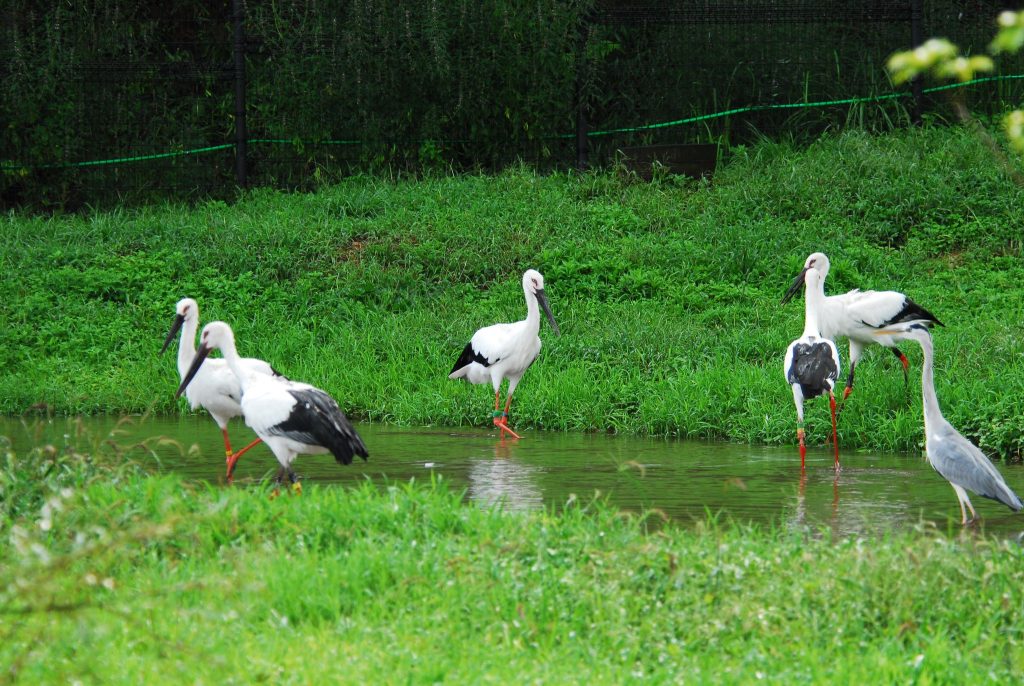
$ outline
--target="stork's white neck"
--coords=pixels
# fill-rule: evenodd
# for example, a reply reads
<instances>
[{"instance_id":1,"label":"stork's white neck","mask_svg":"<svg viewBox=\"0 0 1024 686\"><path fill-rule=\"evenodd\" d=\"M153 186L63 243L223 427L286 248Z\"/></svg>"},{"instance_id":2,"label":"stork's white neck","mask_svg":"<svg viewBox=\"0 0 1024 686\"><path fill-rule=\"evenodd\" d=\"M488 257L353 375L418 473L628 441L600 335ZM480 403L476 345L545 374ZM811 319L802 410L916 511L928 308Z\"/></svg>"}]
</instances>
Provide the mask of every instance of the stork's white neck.
<instances>
[{"instance_id":1,"label":"stork's white neck","mask_svg":"<svg viewBox=\"0 0 1024 686\"><path fill-rule=\"evenodd\" d=\"M810 336L821 337L820 326L820 314L825 302L825 298L822 279L818 279L816 283L806 284L805 291L805 325L803 333L804 337Z\"/></svg>"},{"instance_id":2,"label":"stork's white neck","mask_svg":"<svg viewBox=\"0 0 1024 686\"><path fill-rule=\"evenodd\" d=\"M539 306L537 296L524 285L524 292L528 311L526 319L527 328L535 332L539 332Z\"/></svg>"},{"instance_id":3,"label":"stork's white neck","mask_svg":"<svg viewBox=\"0 0 1024 686\"><path fill-rule=\"evenodd\" d=\"M233 337L229 336L224 338L217 347L219 348L225 361L229 368L239 381L243 393L247 390L250 380L250 374L243 366L234 341Z\"/></svg>"},{"instance_id":4,"label":"stork's white neck","mask_svg":"<svg viewBox=\"0 0 1024 686\"><path fill-rule=\"evenodd\" d=\"M196 348L195 341L198 325L198 316L191 316L185 318L182 326L178 349L177 361L180 377L184 377L191 365L196 353Z\"/></svg>"}]
</instances>

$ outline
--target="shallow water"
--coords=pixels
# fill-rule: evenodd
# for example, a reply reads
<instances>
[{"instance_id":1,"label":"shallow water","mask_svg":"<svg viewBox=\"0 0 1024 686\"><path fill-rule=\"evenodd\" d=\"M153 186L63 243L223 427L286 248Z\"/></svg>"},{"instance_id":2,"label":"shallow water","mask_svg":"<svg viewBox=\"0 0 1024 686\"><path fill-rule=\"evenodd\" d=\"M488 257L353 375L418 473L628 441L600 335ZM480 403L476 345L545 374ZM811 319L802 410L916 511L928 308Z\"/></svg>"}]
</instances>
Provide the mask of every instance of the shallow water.
<instances>
[{"instance_id":1,"label":"shallow water","mask_svg":"<svg viewBox=\"0 0 1024 686\"><path fill-rule=\"evenodd\" d=\"M482 428L404 428L363 423L357 427L370 451L370 461L343 467L329 455L299 456L293 467L306 483L351 483L368 478L380 483L442 478L472 501L489 504L501 502L515 510L564 505L572 497L585 502L598 492L619 509L636 512L654 509L683 524L704 519L708 512L743 522L830 529L839 536L933 525L944 531L959 531L959 510L953 489L918 455L846 451L841 454L843 469L837 478L833 471L831 453L823 446L809 448L806 477L801 480L796 447L772 447L591 434L524 432L522 441L500 440L494 431ZM111 417L36 419L0 418L0 434L10 437L18 451L45 441L59 446L68 441L85 448L109 437L121 446L160 436L175 439L180 445L150 443L154 453L132 452L135 459L194 480L224 483L223 445L218 427L205 415L130 419L121 422ZM1002 505L978 496L971 499L983 521L973 529L1006 538L1024 531L1024 515L1016 515ZM235 484L243 486L275 474L278 464L266 446L257 446L239 460ZM1013 489L1024 492L1024 466L996 465ZM236 450L252 439L249 430L236 420L229 429Z\"/></svg>"}]
</instances>

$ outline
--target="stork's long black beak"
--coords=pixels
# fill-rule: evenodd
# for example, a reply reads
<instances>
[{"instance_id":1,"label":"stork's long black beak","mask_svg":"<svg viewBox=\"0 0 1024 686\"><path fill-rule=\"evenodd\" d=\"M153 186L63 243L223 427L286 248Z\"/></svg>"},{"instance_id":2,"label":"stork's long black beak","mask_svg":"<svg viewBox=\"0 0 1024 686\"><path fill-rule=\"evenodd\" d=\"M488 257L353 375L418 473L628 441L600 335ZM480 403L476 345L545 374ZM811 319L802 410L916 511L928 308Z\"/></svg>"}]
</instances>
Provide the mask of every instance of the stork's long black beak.
<instances>
[{"instance_id":1,"label":"stork's long black beak","mask_svg":"<svg viewBox=\"0 0 1024 686\"><path fill-rule=\"evenodd\" d=\"M180 330L184 322L185 318L182 314L176 315L171 328L165 339L163 346L159 354L163 354L169 346L171 342Z\"/></svg>"},{"instance_id":2,"label":"stork's long black beak","mask_svg":"<svg viewBox=\"0 0 1024 686\"><path fill-rule=\"evenodd\" d=\"M536 297L548 320L555 334L560 336L560 330L554 318L546 295L543 289L538 289L536 292Z\"/></svg>"},{"instance_id":3,"label":"stork's long black beak","mask_svg":"<svg viewBox=\"0 0 1024 686\"><path fill-rule=\"evenodd\" d=\"M175 397L178 398L185 390L190 382L197 373L203 362L210 353L212 348L201 344L192 363L176 392Z\"/></svg>"},{"instance_id":4,"label":"stork's long black beak","mask_svg":"<svg viewBox=\"0 0 1024 686\"><path fill-rule=\"evenodd\" d=\"M780 304L785 304L791 300L796 295L800 292L804 284L804 279L806 272L812 267L805 267L800 272L791 285L785 294Z\"/></svg>"}]
</instances>

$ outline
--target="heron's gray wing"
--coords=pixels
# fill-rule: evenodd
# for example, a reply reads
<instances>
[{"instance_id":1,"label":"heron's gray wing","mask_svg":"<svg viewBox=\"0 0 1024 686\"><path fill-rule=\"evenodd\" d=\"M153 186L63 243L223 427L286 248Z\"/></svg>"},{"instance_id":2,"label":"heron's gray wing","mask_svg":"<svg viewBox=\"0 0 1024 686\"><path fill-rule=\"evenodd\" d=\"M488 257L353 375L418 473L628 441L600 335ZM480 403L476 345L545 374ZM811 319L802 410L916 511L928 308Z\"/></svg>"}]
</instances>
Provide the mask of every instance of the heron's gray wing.
<instances>
[{"instance_id":1,"label":"heron's gray wing","mask_svg":"<svg viewBox=\"0 0 1024 686\"><path fill-rule=\"evenodd\" d=\"M929 461L937 472L952 483L977 494L1000 502L1015 510L1023 508L1020 499L1006 483L1001 475L989 459L975 446L950 425L933 435L929 435L927 449Z\"/></svg>"}]
</instances>

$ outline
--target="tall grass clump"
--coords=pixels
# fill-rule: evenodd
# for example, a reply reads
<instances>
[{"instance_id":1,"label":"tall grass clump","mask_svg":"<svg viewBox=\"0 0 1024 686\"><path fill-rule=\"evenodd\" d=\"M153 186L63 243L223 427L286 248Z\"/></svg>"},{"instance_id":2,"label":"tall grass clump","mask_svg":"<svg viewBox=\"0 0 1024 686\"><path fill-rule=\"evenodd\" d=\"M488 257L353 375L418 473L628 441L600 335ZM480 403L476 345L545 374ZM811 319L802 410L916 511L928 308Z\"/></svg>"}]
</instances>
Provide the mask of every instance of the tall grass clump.
<instances>
[{"instance_id":1,"label":"tall grass clump","mask_svg":"<svg viewBox=\"0 0 1024 686\"><path fill-rule=\"evenodd\" d=\"M255 190L234 206L216 202L47 218L6 215L0 263L8 276L0 285L0 412L17 413L39 403L65 413L176 411L174 361L156 355L179 297L197 298L203 320L223 319L234 325L241 353L269 360L284 373L328 389L357 418L406 424L475 424L488 421L486 390L450 383L445 374L474 329L524 316L519 276L528 266L542 270L563 335L556 339L543 327L544 350L517 391L513 410L517 426L559 430L631 432L769 443L792 442L796 417L781 370L784 347L802 331L802 304L779 306L780 297L811 251L825 251L833 263L826 290L897 289L907 293L948 324L936 332L938 394L949 419L990 453L1017 458L1024 447L1024 356L1020 341L1022 189L1006 178L986 147L965 129L924 129L881 135L854 133L826 137L806 148L772 141L736 150L711 183L668 176L646 184L625 173L539 175L522 167L494 176L479 175L395 180L357 176L311 195ZM862 360L856 391L841 419L840 440L845 446L905 450L920 445L919 352L908 347L913 366L908 387L895 358L873 349ZM809 431L828 424L828 413L809 407Z\"/></svg>"}]
</instances>

